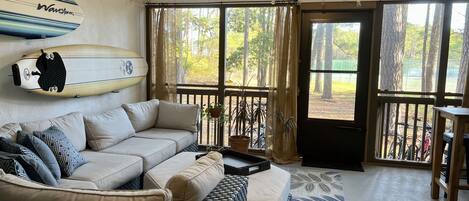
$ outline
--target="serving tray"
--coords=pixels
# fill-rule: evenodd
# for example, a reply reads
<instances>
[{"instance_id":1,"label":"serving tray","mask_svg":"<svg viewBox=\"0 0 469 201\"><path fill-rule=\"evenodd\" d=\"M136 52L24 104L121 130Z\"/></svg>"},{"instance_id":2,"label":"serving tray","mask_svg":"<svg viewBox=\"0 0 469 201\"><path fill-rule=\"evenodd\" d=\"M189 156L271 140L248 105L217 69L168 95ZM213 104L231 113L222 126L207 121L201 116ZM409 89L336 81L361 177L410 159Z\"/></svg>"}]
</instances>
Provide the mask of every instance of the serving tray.
<instances>
[{"instance_id":1,"label":"serving tray","mask_svg":"<svg viewBox=\"0 0 469 201\"><path fill-rule=\"evenodd\" d=\"M270 169L270 161L259 157L230 150L222 150L218 151L223 155L225 174L238 175L244 175L244 176L253 174ZM206 155L207 154L200 154L196 155L196 159Z\"/></svg>"}]
</instances>

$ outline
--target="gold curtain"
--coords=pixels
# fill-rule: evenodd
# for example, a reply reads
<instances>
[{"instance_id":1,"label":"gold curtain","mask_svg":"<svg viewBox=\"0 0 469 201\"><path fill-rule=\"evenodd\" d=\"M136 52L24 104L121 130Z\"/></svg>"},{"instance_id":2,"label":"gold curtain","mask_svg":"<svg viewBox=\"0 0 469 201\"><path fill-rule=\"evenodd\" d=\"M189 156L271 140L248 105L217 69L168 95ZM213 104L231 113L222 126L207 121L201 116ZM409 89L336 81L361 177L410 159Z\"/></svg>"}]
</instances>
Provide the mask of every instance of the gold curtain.
<instances>
[{"instance_id":1,"label":"gold curtain","mask_svg":"<svg viewBox=\"0 0 469 201\"><path fill-rule=\"evenodd\" d=\"M274 162L283 164L298 161L296 141L297 137L296 127L297 117L298 71L299 37L299 25L300 9L297 5L279 6L276 12L275 25L274 48L273 52L275 61L273 67L269 71L269 94L266 137L267 148L266 153Z\"/></svg>"},{"instance_id":2,"label":"gold curtain","mask_svg":"<svg viewBox=\"0 0 469 201\"><path fill-rule=\"evenodd\" d=\"M151 25L150 30L152 34L150 40L150 46L151 56L149 66L149 72L147 78L147 82L149 90L148 93L148 99L158 99L176 102L176 69L176 56L174 51L176 40L176 30L175 9L160 8L162 9L151 9L150 20Z\"/></svg>"}]
</instances>

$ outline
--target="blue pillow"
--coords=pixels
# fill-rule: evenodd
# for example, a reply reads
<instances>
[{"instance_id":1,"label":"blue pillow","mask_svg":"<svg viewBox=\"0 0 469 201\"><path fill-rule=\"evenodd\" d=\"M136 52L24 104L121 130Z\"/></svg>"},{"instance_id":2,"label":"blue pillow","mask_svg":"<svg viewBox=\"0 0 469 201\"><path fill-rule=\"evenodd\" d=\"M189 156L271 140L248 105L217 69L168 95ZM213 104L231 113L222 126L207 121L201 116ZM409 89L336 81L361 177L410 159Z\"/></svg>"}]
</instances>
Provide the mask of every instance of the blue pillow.
<instances>
[{"instance_id":1,"label":"blue pillow","mask_svg":"<svg viewBox=\"0 0 469 201\"><path fill-rule=\"evenodd\" d=\"M54 126L53 126L48 129L44 131L40 132L36 131L32 133L37 137L47 144L54 154L57 160L63 175L68 177L72 175L75 169L87 162L84 158L67 138L61 130Z\"/></svg>"},{"instance_id":2,"label":"blue pillow","mask_svg":"<svg viewBox=\"0 0 469 201\"><path fill-rule=\"evenodd\" d=\"M26 171L27 175L34 181L46 184L52 186L57 186L58 185L57 181L54 177L51 172L40 158L35 154L24 146L11 142L4 138L0 138L0 151L3 151L0 155L4 155L13 158L19 162Z\"/></svg>"},{"instance_id":3,"label":"blue pillow","mask_svg":"<svg viewBox=\"0 0 469 201\"><path fill-rule=\"evenodd\" d=\"M10 174L20 177L26 180L30 180L30 179L26 172L19 162L13 158L9 157L5 155L0 155L0 168L3 169L4 172Z\"/></svg>"},{"instance_id":4,"label":"blue pillow","mask_svg":"<svg viewBox=\"0 0 469 201\"><path fill-rule=\"evenodd\" d=\"M34 152L34 153L40 157L45 164L50 170L56 180L59 180L61 177L61 171L58 163L52 151L51 150L43 141L36 137L32 135L19 131L17 135L17 143L22 145Z\"/></svg>"}]
</instances>

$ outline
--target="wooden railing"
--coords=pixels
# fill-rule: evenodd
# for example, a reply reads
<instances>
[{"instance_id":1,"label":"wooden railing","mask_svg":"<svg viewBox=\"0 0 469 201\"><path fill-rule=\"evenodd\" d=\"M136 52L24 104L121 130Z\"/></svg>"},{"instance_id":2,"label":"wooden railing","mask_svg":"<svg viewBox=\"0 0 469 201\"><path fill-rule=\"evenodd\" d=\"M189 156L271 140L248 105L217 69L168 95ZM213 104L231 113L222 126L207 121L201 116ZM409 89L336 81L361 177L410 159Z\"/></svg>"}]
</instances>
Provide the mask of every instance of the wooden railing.
<instances>
[{"instance_id":1,"label":"wooden railing","mask_svg":"<svg viewBox=\"0 0 469 201\"><path fill-rule=\"evenodd\" d=\"M198 138L200 145L207 145L228 146L228 138L232 135L239 135L244 134L250 137L250 149L265 149L265 119L261 116L254 117L256 110L262 111L266 112L268 92L266 88L248 87L227 87L222 91L215 86L205 86L183 85L179 85L177 91L177 98L179 103L188 104L198 104L202 109L212 103L222 103L225 107L225 115L223 120L200 117ZM248 113L253 121L241 121L240 118L236 118L236 114L244 100L249 106L250 112Z\"/></svg>"},{"instance_id":2,"label":"wooden railing","mask_svg":"<svg viewBox=\"0 0 469 201\"><path fill-rule=\"evenodd\" d=\"M381 92L377 98L378 106L377 135L377 139L376 158L385 160L406 161L410 162L429 163L431 160L431 152L433 120L433 109L436 99L434 93L423 93L415 92L399 93ZM456 97L456 99L445 99L443 105L457 107L461 105L461 101L458 94L447 94L446 97ZM448 124L448 129L451 129L451 124Z\"/></svg>"}]
</instances>

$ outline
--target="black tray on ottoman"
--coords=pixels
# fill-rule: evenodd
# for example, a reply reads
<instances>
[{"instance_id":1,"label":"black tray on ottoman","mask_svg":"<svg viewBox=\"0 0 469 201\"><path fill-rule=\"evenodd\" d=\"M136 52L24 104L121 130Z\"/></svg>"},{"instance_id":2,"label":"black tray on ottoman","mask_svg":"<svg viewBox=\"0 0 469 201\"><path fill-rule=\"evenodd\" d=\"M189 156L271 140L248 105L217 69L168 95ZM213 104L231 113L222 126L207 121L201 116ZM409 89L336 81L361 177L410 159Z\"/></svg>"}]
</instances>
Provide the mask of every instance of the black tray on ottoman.
<instances>
[{"instance_id":1,"label":"black tray on ottoman","mask_svg":"<svg viewBox=\"0 0 469 201\"><path fill-rule=\"evenodd\" d=\"M270 169L270 161L259 157L230 150L223 150L219 152L223 155L225 174L238 175L249 175L253 174ZM207 154L200 154L196 155L196 159L206 155Z\"/></svg>"}]
</instances>

